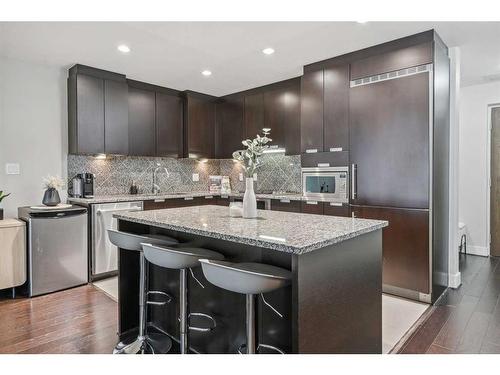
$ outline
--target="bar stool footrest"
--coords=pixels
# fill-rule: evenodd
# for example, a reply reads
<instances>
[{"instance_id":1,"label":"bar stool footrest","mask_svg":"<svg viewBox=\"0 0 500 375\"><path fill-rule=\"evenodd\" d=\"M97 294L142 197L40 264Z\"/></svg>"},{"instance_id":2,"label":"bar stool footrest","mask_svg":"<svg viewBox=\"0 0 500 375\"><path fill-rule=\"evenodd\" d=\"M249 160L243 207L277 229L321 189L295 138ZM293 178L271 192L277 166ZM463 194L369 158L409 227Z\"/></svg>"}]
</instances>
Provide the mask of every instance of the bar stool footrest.
<instances>
[{"instance_id":1,"label":"bar stool footrest","mask_svg":"<svg viewBox=\"0 0 500 375\"><path fill-rule=\"evenodd\" d=\"M270 350L276 352L280 354L285 354L285 352L277 347L265 344L258 344L257 349L257 353L262 348ZM242 344L238 349L238 353L241 354L247 354L247 346L246 344Z\"/></svg>"},{"instance_id":2,"label":"bar stool footrest","mask_svg":"<svg viewBox=\"0 0 500 375\"><path fill-rule=\"evenodd\" d=\"M148 291L147 293L148 299L146 303L149 305L162 306L166 305L172 301L173 297L167 293L160 291ZM165 299L162 301L155 301L149 300L149 295L154 296L160 296Z\"/></svg>"},{"instance_id":3,"label":"bar stool footrest","mask_svg":"<svg viewBox=\"0 0 500 375\"><path fill-rule=\"evenodd\" d=\"M188 329L191 331L198 332L209 332L215 329L216 327L216 323L215 319L211 316L207 314L203 313L198 313L194 312L188 314L188 322L190 321L191 317L195 317L204 319L210 322L210 326L208 327L199 327L188 325ZM178 321L180 321L180 318L178 318Z\"/></svg>"}]
</instances>

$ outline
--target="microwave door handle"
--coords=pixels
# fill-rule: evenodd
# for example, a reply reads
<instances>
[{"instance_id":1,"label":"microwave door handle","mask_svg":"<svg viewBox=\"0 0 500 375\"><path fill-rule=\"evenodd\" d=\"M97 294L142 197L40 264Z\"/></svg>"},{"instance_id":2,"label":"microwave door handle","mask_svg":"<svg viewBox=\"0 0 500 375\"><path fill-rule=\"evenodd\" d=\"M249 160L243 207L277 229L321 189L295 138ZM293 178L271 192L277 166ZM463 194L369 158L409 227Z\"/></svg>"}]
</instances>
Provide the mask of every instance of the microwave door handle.
<instances>
[{"instance_id":1,"label":"microwave door handle","mask_svg":"<svg viewBox=\"0 0 500 375\"><path fill-rule=\"evenodd\" d=\"M351 169L351 196L352 200L355 200L357 197L357 166L356 164L352 164Z\"/></svg>"}]
</instances>

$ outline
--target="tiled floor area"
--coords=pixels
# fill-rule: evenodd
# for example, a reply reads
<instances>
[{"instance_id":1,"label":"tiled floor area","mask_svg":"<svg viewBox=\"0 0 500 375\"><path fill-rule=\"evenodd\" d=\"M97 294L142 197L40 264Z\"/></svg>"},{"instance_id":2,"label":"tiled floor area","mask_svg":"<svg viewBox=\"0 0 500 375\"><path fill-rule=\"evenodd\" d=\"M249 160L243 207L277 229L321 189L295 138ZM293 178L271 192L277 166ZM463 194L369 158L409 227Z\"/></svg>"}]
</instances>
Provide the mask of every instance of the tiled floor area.
<instances>
[{"instance_id":1,"label":"tiled floor area","mask_svg":"<svg viewBox=\"0 0 500 375\"><path fill-rule=\"evenodd\" d=\"M94 286L101 290L105 293L116 302L118 301L118 276L110 278L101 280L94 282L93 283Z\"/></svg>"},{"instance_id":2,"label":"tiled floor area","mask_svg":"<svg viewBox=\"0 0 500 375\"><path fill-rule=\"evenodd\" d=\"M460 268L462 276L462 285L457 289L450 289L446 295L437 303L432 313L402 348L400 353L428 353L432 354L445 353L500 353L500 258L491 258L468 255L461 255L460 262Z\"/></svg>"},{"instance_id":3,"label":"tiled floor area","mask_svg":"<svg viewBox=\"0 0 500 375\"><path fill-rule=\"evenodd\" d=\"M416 322L429 307L428 304L412 301L388 295L382 295L382 317L383 321L382 328L382 333L383 341L382 345L383 353L389 353L394 347Z\"/></svg>"}]
</instances>

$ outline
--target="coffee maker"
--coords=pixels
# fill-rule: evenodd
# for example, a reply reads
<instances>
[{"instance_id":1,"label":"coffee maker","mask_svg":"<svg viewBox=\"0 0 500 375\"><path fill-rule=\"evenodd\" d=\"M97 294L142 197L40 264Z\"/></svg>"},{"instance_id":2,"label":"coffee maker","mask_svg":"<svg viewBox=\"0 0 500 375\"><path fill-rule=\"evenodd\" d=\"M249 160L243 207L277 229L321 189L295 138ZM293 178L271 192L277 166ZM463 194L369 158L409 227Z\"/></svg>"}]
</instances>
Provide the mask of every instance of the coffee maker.
<instances>
[{"instance_id":1,"label":"coffee maker","mask_svg":"<svg viewBox=\"0 0 500 375\"><path fill-rule=\"evenodd\" d=\"M77 175L81 180L82 192L82 197L85 198L93 198L94 196L94 182L95 178L94 174L90 173L82 173Z\"/></svg>"}]
</instances>

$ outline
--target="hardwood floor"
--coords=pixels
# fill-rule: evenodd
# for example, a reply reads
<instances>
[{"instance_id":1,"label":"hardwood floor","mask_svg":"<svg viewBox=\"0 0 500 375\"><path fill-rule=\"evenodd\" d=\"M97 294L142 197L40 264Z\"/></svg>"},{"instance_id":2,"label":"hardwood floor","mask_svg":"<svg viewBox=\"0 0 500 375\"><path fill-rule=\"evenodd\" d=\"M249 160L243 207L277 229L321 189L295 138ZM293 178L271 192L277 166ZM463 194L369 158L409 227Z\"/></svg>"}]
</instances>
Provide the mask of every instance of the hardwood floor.
<instances>
[{"instance_id":1,"label":"hardwood floor","mask_svg":"<svg viewBox=\"0 0 500 375\"><path fill-rule=\"evenodd\" d=\"M457 289L449 289L448 293L438 301L431 315L416 331L398 353L409 354L423 353L436 354L467 353L471 354L484 353L500 353L500 258L490 258L460 254L460 268L462 276L462 285Z\"/></svg>"},{"instance_id":2,"label":"hardwood floor","mask_svg":"<svg viewBox=\"0 0 500 375\"><path fill-rule=\"evenodd\" d=\"M4 299L0 301L0 353L111 353L117 341L117 304L103 292L90 285L79 287L43 296L32 298Z\"/></svg>"}]
</instances>

